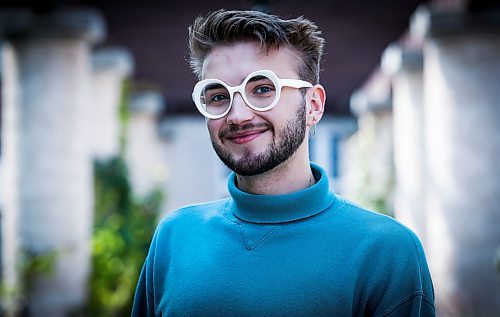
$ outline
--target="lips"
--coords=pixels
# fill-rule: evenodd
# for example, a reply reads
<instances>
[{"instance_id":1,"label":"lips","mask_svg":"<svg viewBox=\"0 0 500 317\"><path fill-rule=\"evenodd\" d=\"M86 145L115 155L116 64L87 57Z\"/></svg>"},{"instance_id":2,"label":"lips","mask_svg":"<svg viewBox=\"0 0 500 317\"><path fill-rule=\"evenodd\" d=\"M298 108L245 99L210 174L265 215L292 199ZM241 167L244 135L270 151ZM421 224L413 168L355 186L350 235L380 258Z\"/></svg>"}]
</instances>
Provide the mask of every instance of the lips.
<instances>
[{"instance_id":1,"label":"lips","mask_svg":"<svg viewBox=\"0 0 500 317\"><path fill-rule=\"evenodd\" d=\"M236 133L228 135L226 138L227 139L234 143L239 144L244 144L249 142L255 139L267 131L269 129L261 129L259 130L253 130Z\"/></svg>"},{"instance_id":2,"label":"lips","mask_svg":"<svg viewBox=\"0 0 500 317\"><path fill-rule=\"evenodd\" d=\"M272 125L266 122L256 123L250 122L242 125L238 125L232 124L223 129L219 133L219 138L223 144L226 140L234 144L238 144L238 145L247 143L257 138L269 130L273 130Z\"/></svg>"}]
</instances>

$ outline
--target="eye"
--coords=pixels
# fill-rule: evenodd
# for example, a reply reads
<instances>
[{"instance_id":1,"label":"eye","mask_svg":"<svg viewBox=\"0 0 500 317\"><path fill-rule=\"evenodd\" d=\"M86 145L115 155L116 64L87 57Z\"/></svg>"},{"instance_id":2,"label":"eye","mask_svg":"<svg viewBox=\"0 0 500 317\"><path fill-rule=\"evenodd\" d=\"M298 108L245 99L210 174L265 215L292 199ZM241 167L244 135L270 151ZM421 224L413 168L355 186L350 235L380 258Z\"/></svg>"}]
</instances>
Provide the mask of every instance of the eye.
<instances>
[{"instance_id":1,"label":"eye","mask_svg":"<svg viewBox=\"0 0 500 317\"><path fill-rule=\"evenodd\" d=\"M275 90L274 89L274 88L270 86L258 86L254 91L254 93L259 94L264 94L269 93Z\"/></svg>"},{"instance_id":2,"label":"eye","mask_svg":"<svg viewBox=\"0 0 500 317\"><path fill-rule=\"evenodd\" d=\"M227 95L221 94L216 94L212 96L211 95L210 101L213 102L219 102L229 99Z\"/></svg>"},{"instance_id":3,"label":"eye","mask_svg":"<svg viewBox=\"0 0 500 317\"><path fill-rule=\"evenodd\" d=\"M230 98L229 92L222 84L218 83L211 83L206 85L202 91L203 98L207 103L207 105L214 106L219 106L227 103Z\"/></svg>"}]
</instances>

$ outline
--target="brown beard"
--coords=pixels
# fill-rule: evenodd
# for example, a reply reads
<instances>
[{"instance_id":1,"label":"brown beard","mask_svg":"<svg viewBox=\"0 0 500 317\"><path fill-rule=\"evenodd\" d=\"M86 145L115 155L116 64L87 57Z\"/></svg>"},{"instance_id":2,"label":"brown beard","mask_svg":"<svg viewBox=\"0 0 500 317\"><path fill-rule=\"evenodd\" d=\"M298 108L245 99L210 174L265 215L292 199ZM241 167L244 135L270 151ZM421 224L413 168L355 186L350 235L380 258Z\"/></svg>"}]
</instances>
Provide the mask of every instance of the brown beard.
<instances>
[{"instance_id":1,"label":"brown beard","mask_svg":"<svg viewBox=\"0 0 500 317\"><path fill-rule=\"evenodd\" d=\"M305 99L297 110L295 118L291 119L284 128L277 133L269 123L254 125L250 123L240 126L234 125L229 128L222 130L218 137L222 142L227 134L236 132L242 130L257 128L266 127L273 133L274 139L268 146L266 150L261 154L253 155L248 151L242 154L241 159L237 160L219 144L212 139L212 144L216 153L224 164L238 175L247 176L252 176L264 173L274 168L284 162L293 155L304 141L306 129L306 114ZM279 142L276 141L278 135L280 137Z\"/></svg>"}]
</instances>

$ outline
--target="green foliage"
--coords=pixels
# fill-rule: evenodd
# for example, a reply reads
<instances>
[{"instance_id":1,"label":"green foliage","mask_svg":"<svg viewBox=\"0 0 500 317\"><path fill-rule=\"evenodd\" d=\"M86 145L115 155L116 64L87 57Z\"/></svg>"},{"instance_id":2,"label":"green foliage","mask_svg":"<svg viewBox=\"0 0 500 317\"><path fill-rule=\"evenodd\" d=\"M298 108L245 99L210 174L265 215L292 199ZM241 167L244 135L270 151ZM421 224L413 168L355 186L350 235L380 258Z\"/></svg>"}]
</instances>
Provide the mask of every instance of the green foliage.
<instances>
[{"instance_id":1,"label":"green foliage","mask_svg":"<svg viewBox=\"0 0 500 317\"><path fill-rule=\"evenodd\" d=\"M94 173L95 205L94 234L92 240L92 272L90 280L90 288L89 301L85 311L86 315L95 317L104 316L129 316L136 283L149 246L150 241L156 225L157 216L164 197L160 190L154 191L142 199L135 198L128 179L128 173L126 165L121 157L95 163Z\"/></svg>"},{"instance_id":2,"label":"green foliage","mask_svg":"<svg viewBox=\"0 0 500 317\"><path fill-rule=\"evenodd\" d=\"M128 123L130 118L130 114L128 101L130 96L131 88L132 85L130 81L125 80L122 85L120 96L118 114L118 118L120 122L119 147L119 152L121 157L124 157L127 144L127 131Z\"/></svg>"},{"instance_id":3,"label":"green foliage","mask_svg":"<svg viewBox=\"0 0 500 317\"><path fill-rule=\"evenodd\" d=\"M51 250L43 252L36 252L28 248L22 248L21 250L22 258L20 271L21 273L21 286L22 290L27 296L32 289L35 279L45 276L51 275L54 271L58 260L60 260L62 251Z\"/></svg>"},{"instance_id":4,"label":"green foliage","mask_svg":"<svg viewBox=\"0 0 500 317\"><path fill-rule=\"evenodd\" d=\"M361 206L393 217L394 216L393 209L392 195L394 190L394 173L392 169L388 178L385 182L379 183L367 169L361 168L358 172L363 174L357 188L358 192L356 194L355 199Z\"/></svg>"},{"instance_id":5,"label":"green foliage","mask_svg":"<svg viewBox=\"0 0 500 317\"><path fill-rule=\"evenodd\" d=\"M388 124L386 115L381 113L377 114L369 114L365 115L359 119L359 130L349 139L350 149L350 181L351 185L349 198L364 207L393 217L393 196L395 185L395 174L391 151L388 147L388 142L386 139L388 134L385 128Z\"/></svg>"},{"instance_id":6,"label":"green foliage","mask_svg":"<svg viewBox=\"0 0 500 317\"><path fill-rule=\"evenodd\" d=\"M18 268L19 276L19 280L7 282L3 280L0 284L0 316L23 316L22 311L28 308L30 295L31 295L36 280L52 275L60 258L65 255L64 250L56 250L56 249L41 251L36 251L27 246L21 246L19 250L20 259L16 263Z\"/></svg>"},{"instance_id":7,"label":"green foliage","mask_svg":"<svg viewBox=\"0 0 500 317\"><path fill-rule=\"evenodd\" d=\"M150 242L156 226L160 209L164 199L162 190L158 189L154 190L144 197L137 197L134 192L129 180L128 169L124 159L127 145L127 127L130 115L128 102L130 93L131 85L129 81L125 81L122 86L119 110L117 115L121 125L119 141L120 145L119 156L106 160L94 162L94 199L95 203L94 224L92 242L92 270L90 278L90 289L87 304L82 311L75 311L73 315L80 315L96 317L130 316L130 312L137 281L149 247Z\"/></svg>"}]
</instances>

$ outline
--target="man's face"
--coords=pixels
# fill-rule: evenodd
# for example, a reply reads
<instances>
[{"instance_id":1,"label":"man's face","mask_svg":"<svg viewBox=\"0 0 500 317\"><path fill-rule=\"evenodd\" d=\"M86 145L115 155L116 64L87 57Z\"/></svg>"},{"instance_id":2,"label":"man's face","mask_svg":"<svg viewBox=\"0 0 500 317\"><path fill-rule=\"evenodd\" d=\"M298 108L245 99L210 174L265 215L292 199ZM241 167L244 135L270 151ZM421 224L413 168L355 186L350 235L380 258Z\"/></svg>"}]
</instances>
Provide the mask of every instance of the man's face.
<instances>
[{"instance_id":1,"label":"man's face","mask_svg":"<svg viewBox=\"0 0 500 317\"><path fill-rule=\"evenodd\" d=\"M208 119L207 124L213 146L218 156L230 169L243 176L257 175L268 171L290 158L303 143L306 130L306 108L305 99L299 89L284 87L281 92L281 97L277 105L269 111L263 112L255 112L247 106L239 93L235 94L231 110L225 117L218 119ZM252 42L243 42L225 46L219 46L208 55L203 64L202 77L219 79L232 86L240 85L246 76L254 71L266 69L271 70L281 78L298 79L296 55L289 48L274 49L267 51L261 49L259 44Z\"/></svg>"}]
</instances>

